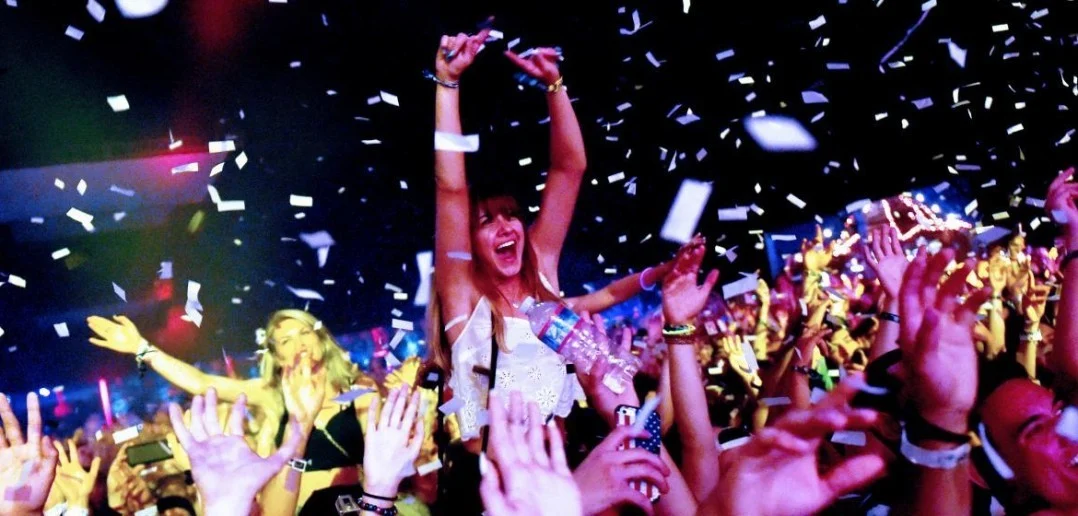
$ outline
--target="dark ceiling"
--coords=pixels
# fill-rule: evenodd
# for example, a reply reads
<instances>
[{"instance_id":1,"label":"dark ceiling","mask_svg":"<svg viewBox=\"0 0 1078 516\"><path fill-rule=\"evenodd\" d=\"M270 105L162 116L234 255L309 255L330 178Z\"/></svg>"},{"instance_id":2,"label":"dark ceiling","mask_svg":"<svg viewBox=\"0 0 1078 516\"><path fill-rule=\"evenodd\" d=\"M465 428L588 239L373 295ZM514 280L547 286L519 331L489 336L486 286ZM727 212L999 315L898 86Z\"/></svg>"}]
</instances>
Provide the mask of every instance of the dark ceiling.
<instances>
[{"instance_id":1,"label":"dark ceiling","mask_svg":"<svg viewBox=\"0 0 1078 516\"><path fill-rule=\"evenodd\" d=\"M604 268L640 268L670 254L675 245L644 237L657 233L682 178L713 180L715 189L700 227L705 234L741 248L737 262L720 264L728 277L763 267L749 229L774 231L840 210L852 201L950 181L980 203L982 218L1006 209L1013 191L1040 198L1049 178L1073 158L1072 143L1057 144L1074 125L1075 46L1078 12L1075 2L940 1L889 62L879 61L922 16L921 4L896 0L693 2L686 16L679 1L420 2L356 1L174 0L158 17L126 21L108 0L103 24L90 19L83 0L19 1L17 7L0 7L0 190L0 282L13 273L28 280L28 288L0 287L0 390L11 392L131 372L130 359L91 348L83 319L87 313L130 313L150 333L168 329L169 308L182 307L188 279L201 283L206 318L201 329L162 335L171 350L190 359L253 351L253 330L273 308L304 305L284 285L318 290L326 299L309 307L339 334L387 324L393 307L418 323L423 310L393 299L386 282L413 294L418 282L414 255L432 247L431 139L432 85L421 78L442 32L470 31L491 13L508 40L522 38L521 48L555 44L565 51L564 73L584 126L592 171L580 202L562 274L571 293L586 281L602 283ZM465 128L481 135L481 152L470 161L471 172L513 177L533 200L547 152L542 95L516 89L509 64L491 50L464 79ZM173 181L209 184L207 166L191 177L162 174L154 159L178 153L205 153L207 142L228 138L238 146L213 182L224 198L245 200L246 211L218 213L206 196L150 197ZM766 155L746 135L739 120L758 110L796 116L821 141L816 153ZM60 213L48 213L44 224L32 225L21 214L66 204L100 209L101 230L90 235ZM146 176L131 172L125 186L140 193L127 206L115 206L103 175L131 158L148 160ZM318 267L314 251L292 238L325 229L337 240L325 268ZM76 163L104 163L88 170L86 196L51 186ZM152 302L161 261L175 262L175 296L171 302ZM767 211L744 222L718 222L716 208L754 203ZM964 70L949 57L946 37L969 52ZM132 109L114 114L105 97L126 94ZM636 196L606 177L622 171L637 184ZM1025 206L1009 210L1013 221L1028 222L1039 213ZM367 102L381 90L399 96L400 106ZM313 196L313 209L290 207L291 194ZM830 103L805 105L803 90L823 93ZM701 120L686 126L674 121L689 107ZM649 25L629 36L634 11ZM80 42L63 35L70 24L86 32ZM62 340L52 328L67 321L73 336ZM53 261L51 253L66 246L75 259ZM1044 242L1054 231L1046 224L1030 236ZM128 304L115 297L113 281L127 290ZM251 161L242 171L233 162L241 150ZM785 199L791 192L808 204L800 210ZM919 110L911 101L929 97L934 105ZM169 131L184 146L169 152ZM199 210L206 215L194 231L188 229ZM753 85L730 78L736 73L754 77ZM849 70L828 70L828 63L849 63ZM809 23L822 14L827 22L814 30ZM118 209L127 209L128 219L112 220ZM686 153L670 172L671 156Z\"/></svg>"}]
</instances>

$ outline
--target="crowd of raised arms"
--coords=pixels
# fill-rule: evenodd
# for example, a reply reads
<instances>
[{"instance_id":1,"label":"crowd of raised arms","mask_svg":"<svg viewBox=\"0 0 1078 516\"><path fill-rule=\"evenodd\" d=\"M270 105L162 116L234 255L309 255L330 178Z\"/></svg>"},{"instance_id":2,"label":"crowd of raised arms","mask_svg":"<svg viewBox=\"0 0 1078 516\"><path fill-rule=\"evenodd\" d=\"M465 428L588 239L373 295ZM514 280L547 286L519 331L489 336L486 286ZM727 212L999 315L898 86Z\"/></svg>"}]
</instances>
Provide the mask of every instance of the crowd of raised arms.
<instances>
[{"instance_id":1,"label":"crowd of raised arms","mask_svg":"<svg viewBox=\"0 0 1078 516\"><path fill-rule=\"evenodd\" d=\"M858 237L808 238L769 284L761 279L755 292L726 298L713 291L720 275L700 270L707 248L703 235L690 240L672 259L581 297L562 298L558 264L587 165L581 133L552 48L525 55L505 54L525 73L549 87L550 164L539 215L527 224L507 188L467 178L463 152L435 150L435 273L427 332L430 354L422 364L414 358L381 383L362 373L316 316L301 310L278 310L266 323L258 377L244 380L207 373L156 348L126 316L88 318L93 344L133 356L138 364L194 397L186 410L175 404L142 425L138 438L124 442L88 427L65 440L44 436L38 398L28 394L26 422L17 420L5 396L0 396L0 515L42 514L417 514L559 515L619 513L756 515L839 514L1078 514L1078 410L1070 408L1078 381L1078 187L1071 169L1060 174L1046 194L1046 208L1059 224L1059 241L1051 248L1028 247L1020 230L991 245L962 251L878 224ZM611 367L580 367L543 344L528 325L528 300L561 303L608 333L610 364L637 363L632 387L616 390L603 378ZM488 36L486 32L443 37L434 59L435 131L460 136L459 94L463 76ZM605 322L596 313L660 286L662 310ZM163 443L164 460L143 463L133 452L149 443Z\"/></svg>"}]
</instances>

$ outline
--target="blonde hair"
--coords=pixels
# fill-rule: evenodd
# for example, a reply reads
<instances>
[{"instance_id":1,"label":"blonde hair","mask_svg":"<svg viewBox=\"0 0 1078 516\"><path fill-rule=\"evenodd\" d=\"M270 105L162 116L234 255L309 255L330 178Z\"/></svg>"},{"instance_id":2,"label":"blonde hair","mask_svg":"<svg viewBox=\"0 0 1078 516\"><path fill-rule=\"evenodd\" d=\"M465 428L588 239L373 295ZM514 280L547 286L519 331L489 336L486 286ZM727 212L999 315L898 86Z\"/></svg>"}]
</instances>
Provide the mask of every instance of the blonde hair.
<instances>
[{"instance_id":1,"label":"blonde hair","mask_svg":"<svg viewBox=\"0 0 1078 516\"><path fill-rule=\"evenodd\" d=\"M493 332L497 337L499 348L504 352L508 352L505 336L504 314L499 307L498 300L504 298L494 283L492 274L482 260L472 259L471 275L472 281L479 293L487 299L491 307ZM436 291L432 296L427 312L429 360L447 373L451 371L451 342L447 342L444 331L440 297ZM551 301L564 303L560 296L552 291L545 285L540 272L538 256L533 246L527 240L527 231L524 239L520 273L524 293L539 302ZM479 205L491 198L473 201L470 224L474 235L476 219L475 215ZM511 206L516 207L516 200L509 195L496 197L511 200ZM436 284L432 276L432 284Z\"/></svg>"},{"instance_id":2,"label":"blonde hair","mask_svg":"<svg viewBox=\"0 0 1078 516\"><path fill-rule=\"evenodd\" d=\"M282 369L276 357L275 342L271 337L275 329L285 320L299 321L312 329L318 337L323 353L322 365L325 366L328 384L342 392L350 390L356 380L361 374L329 330L320 324L317 318L305 311L296 309L283 309L271 314L265 328L266 336L266 351L262 356L259 366L260 374L269 387L280 389L281 383Z\"/></svg>"}]
</instances>

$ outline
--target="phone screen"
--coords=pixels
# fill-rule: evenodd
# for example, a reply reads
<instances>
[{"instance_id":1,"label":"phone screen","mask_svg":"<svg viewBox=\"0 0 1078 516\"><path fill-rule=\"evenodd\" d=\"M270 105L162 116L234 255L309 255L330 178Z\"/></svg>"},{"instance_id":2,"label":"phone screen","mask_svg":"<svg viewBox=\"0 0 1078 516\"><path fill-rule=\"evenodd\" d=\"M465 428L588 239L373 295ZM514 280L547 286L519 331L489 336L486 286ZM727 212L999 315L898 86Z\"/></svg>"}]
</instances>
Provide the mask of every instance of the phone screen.
<instances>
[{"instance_id":1,"label":"phone screen","mask_svg":"<svg viewBox=\"0 0 1078 516\"><path fill-rule=\"evenodd\" d=\"M643 448L654 454L659 455L661 446L661 421L658 412L651 412L645 427L652 436L646 439L630 439L629 448ZM617 426L632 426L635 422L638 408L625 405L620 405L616 410ZM629 486L649 497L652 502L657 501L661 495L658 487L642 481L632 480ZM624 449L626 445L621 445L620 449Z\"/></svg>"},{"instance_id":2,"label":"phone screen","mask_svg":"<svg viewBox=\"0 0 1078 516\"><path fill-rule=\"evenodd\" d=\"M130 466L134 466L142 464L148 464L169 459L173 457L173 452L165 441L155 441L129 447L126 451L127 461Z\"/></svg>"}]
</instances>

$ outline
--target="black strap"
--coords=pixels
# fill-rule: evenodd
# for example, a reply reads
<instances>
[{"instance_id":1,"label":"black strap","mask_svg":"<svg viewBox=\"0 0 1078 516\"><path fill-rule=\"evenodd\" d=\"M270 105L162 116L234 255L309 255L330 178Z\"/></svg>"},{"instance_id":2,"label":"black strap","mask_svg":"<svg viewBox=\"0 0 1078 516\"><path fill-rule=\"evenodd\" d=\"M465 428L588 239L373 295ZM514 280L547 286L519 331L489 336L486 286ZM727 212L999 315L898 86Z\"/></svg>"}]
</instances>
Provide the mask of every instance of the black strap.
<instances>
[{"instance_id":1,"label":"black strap","mask_svg":"<svg viewBox=\"0 0 1078 516\"><path fill-rule=\"evenodd\" d=\"M498 348L496 332L493 332L491 340L491 364L488 379L488 387L486 408L488 412L488 425L483 429L482 442L482 451L484 454L487 450L489 436L489 422L490 394L495 388L499 350Z\"/></svg>"}]
</instances>

